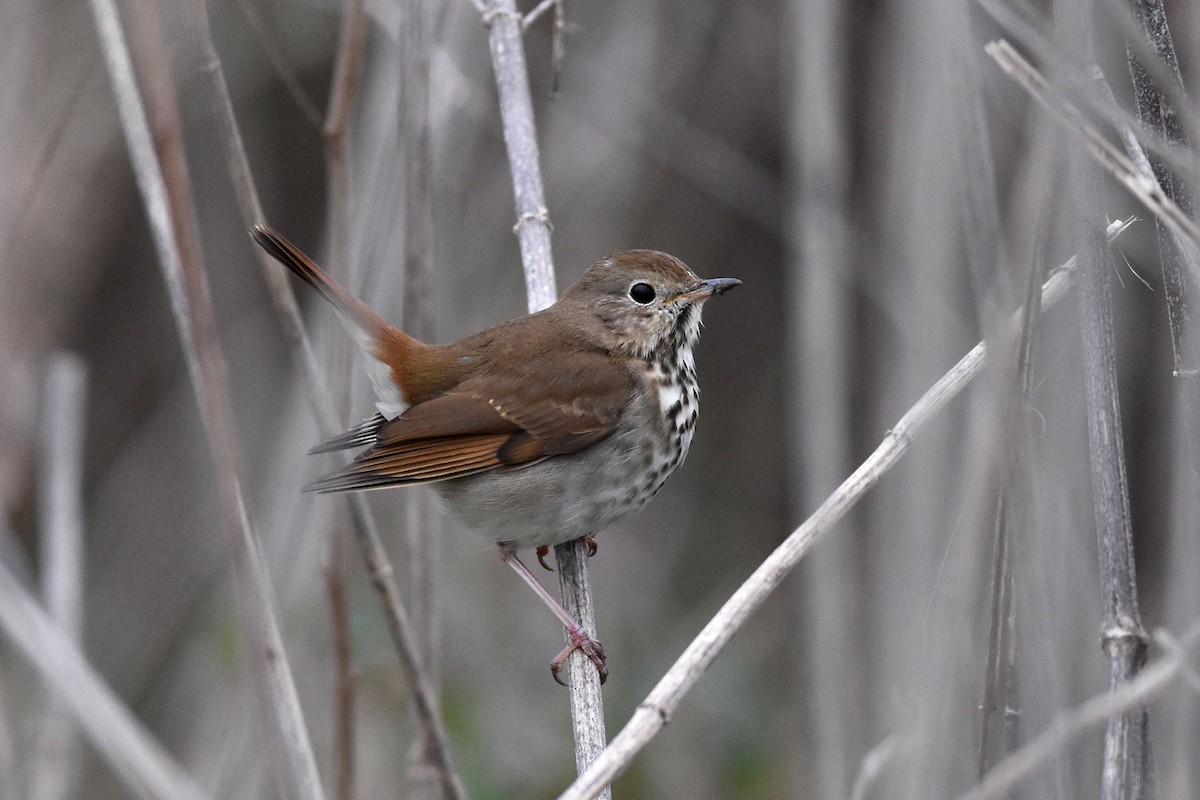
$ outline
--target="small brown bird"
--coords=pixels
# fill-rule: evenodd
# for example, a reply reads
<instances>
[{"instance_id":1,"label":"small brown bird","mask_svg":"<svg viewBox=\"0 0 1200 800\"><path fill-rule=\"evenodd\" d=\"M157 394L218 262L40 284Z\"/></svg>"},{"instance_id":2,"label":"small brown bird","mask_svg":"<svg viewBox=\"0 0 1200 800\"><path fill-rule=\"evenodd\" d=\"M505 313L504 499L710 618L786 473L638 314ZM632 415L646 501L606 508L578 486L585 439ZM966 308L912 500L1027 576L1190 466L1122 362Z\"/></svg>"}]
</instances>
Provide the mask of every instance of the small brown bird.
<instances>
[{"instance_id":1,"label":"small brown bird","mask_svg":"<svg viewBox=\"0 0 1200 800\"><path fill-rule=\"evenodd\" d=\"M377 396L378 413L357 427L314 448L313 452L365 447L347 466L304 488L320 492L338 492L430 483L457 517L497 541L501 556L539 595L566 626L571 643L551 663L554 678L572 649L581 648L606 678L604 652L557 603L515 555L518 548L537 547L540 561L549 547L581 537L590 537L648 502L687 455L698 413L698 390L693 359L704 301L741 284L734 278L699 279L682 261L660 251L625 251L596 262L553 306L445 345L424 344L391 325L329 277L293 245L264 224L251 232L258 245L329 299L352 330L367 357L369 375Z\"/></svg>"}]
</instances>

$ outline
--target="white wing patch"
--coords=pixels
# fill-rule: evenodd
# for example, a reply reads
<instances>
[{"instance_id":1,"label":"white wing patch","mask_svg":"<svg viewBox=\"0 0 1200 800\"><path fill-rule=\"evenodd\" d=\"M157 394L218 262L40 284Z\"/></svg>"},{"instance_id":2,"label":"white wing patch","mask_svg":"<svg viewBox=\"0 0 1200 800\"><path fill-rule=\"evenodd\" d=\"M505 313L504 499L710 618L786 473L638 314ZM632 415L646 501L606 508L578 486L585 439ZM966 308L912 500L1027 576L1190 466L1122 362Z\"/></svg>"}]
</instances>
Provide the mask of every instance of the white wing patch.
<instances>
[{"instance_id":1,"label":"white wing patch","mask_svg":"<svg viewBox=\"0 0 1200 800\"><path fill-rule=\"evenodd\" d=\"M379 412L389 421L399 416L407 407L398 388L392 378L390 367L382 361L370 355L365 348L362 352L367 373L377 398L376 405Z\"/></svg>"}]
</instances>

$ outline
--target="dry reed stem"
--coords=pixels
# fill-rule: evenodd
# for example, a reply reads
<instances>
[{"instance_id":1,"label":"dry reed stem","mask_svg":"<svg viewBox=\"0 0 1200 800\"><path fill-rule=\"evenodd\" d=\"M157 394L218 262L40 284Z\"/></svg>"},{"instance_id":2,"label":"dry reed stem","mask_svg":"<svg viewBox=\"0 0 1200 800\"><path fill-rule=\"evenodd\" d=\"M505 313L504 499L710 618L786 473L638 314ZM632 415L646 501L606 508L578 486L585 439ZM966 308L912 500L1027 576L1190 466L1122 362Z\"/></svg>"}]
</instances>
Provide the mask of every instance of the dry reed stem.
<instances>
[{"instance_id":1,"label":"dry reed stem","mask_svg":"<svg viewBox=\"0 0 1200 800\"><path fill-rule=\"evenodd\" d=\"M432 45L428 0L405 0L406 17L400 32L401 107L399 130L401 160L404 165L403 321L405 330L423 342L437 339L430 291L434 249L431 127L430 116L430 56ZM440 515L428 486L407 493L405 513L407 546L408 602L417 626L416 646L424 669L436 686L440 660L435 580L439 570L441 546ZM406 769L404 795L417 800L436 795L437 786L429 781L436 773L436 759L427 736L421 734L414 742Z\"/></svg>"},{"instance_id":2,"label":"dry reed stem","mask_svg":"<svg viewBox=\"0 0 1200 800\"><path fill-rule=\"evenodd\" d=\"M1140 191L1155 190L1159 199L1170 204L1178 218L1196 228L1158 184L1132 160L1104 138L1060 92L1004 42L988 44L985 49L1003 69L1078 136L1084 147L1071 149L1073 172L1078 182L1074 225L1079 239L1081 268L1080 325L1092 492L1104 609L1101 644L1109 660L1109 686L1114 690L1135 677L1145 662L1146 638L1138 608L1129 499L1116 368L1115 340L1107 250L1096 221L1100 213L1093 199L1101 196L1101 170L1084 161L1085 151L1117 176L1136 180ZM1148 717L1145 708L1111 718L1106 732L1100 794L1104 800L1141 799L1149 778Z\"/></svg>"},{"instance_id":3,"label":"dry reed stem","mask_svg":"<svg viewBox=\"0 0 1200 800\"><path fill-rule=\"evenodd\" d=\"M89 663L68 634L49 618L5 563L0 560L0 627L14 646L62 699L97 752L135 796L152 800L207 800L208 796L193 780L141 723Z\"/></svg>"},{"instance_id":4,"label":"dry reed stem","mask_svg":"<svg viewBox=\"0 0 1200 800\"><path fill-rule=\"evenodd\" d=\"M369 578L378 595L385 623L414 696L417 721L434 745L441 781L447 798L468 797L452 758L439 703L429 678L425 675L414 648L415 636L373 514L365 497L352 492L345 497L351 514L352 528ZM254 247L288 348L298 365L308 401L322 438L341 432L332 398L308 338L285 268ZM228 87L213 44L206 9L202 0L189 3L189 18L198 47L203 54L211 80L207 87L212 93L209 104L221 128L221 137L240 209L247 229L263 219L262 209L233 112Z\"/></svg>"},{"instance_id":5,"label":"dry reed stem","mask_svg":"<svg viewBox=\"0 0 1200 800\"><path fill-rule=\"evenodd\" d=\"M534 312L553 304L557 297L551 252L549 215L544 195L531 96L522 38L522 17L513 0L494 0L483 13L498 91L503 131L509 158L517 218L516 227L525 272L529 311ZM606 740L602 698L598 673L579 649L569 655L569 686L577 764L581 769L598 755ZM586 547L581 539L555 547L563 606L573 619L577 620L589 636L596 637L594 610L586 572Z\"/></svg>"},{"instance_id":6,"label":"dry reed stem","mask_svg":"<svg viewBox=\"0 0 1200 800\"><path fill-rule=\"evenodd\" d=\"M698 634L637 709L631 719L588 770L560 795L559 800L587 800L595 797L618 776L667 723L678 704L754 611L763 603L824 533L834 525L907 453L912 437L972 380L981 371L987 351L982 341L934 384L900 419L874 452L754 571ZM1042 305L1047 309L1061 300L1074 279L1075 257L1062 266L1042 287ZM1132 222L1119 220L1106 229L1110 242Z\"/></svg>"},{"instance_id":7,"label":"dry reed stem","mask_svg":"<svg viewBox=\"0 0 1200 800\"><path fill-rule=\"evenodd\" d=\"M985 50L1007 74L1035 98L1057 119L1080 138L1088 153L1107 171L1120 182L1179 238L1191 247L1200 249L1200 228L1165 192L1153 177L1145 174L1134 161L1105 139L1095 127L1085 120L1076 107L1059 93L1036 68L1025 59L1005 40L997 40L984 45ZM1200 269L1189 263L1193 280L1200 282Z\"/></svg>"},{"instance_id":8,"label":"dry reed stem","mask_svg":"<svg viewBox=\"0 0 1200 800\"><path fill-rule=\"evenodd\" d=\"M346 0L342 11L331 88L322 131L325 147L327 227L334 269L344 272L349 268L349 202L348 131L356 99L365 41L365 0ZM346 599L344 561L341 556L342 513L338 513L325 533L327 540L326 587L330 604L335 676L334 698L335 718L335 789L338 800L353 800L355 759L355 702L357 683L353 667L349 628L349 608ZM336 351L344 357L348 342Z\"/></svg>"},{"instance_id":9,"label":"dry reed stem","mask_svg":"<svg viewBox=\"0 0 1200 800\"><path fill-rule=\"evenodd\" d=\"M22 786L23 775L16 765L13 742L13 736L10 726L10 721L13 717L7 708L7 702L2 684L0 687L0 786ZM4 561L0 559L0 565Z\"/></svg>"},{"instance_id":10,"label":"dry reed stem","mask_svg":"<svg viewBox=\"0 0 1200 800\"><path fill-rule=\"evenodd\" d=\"M47 362L42 394L39 460L39 516L41 535L39 554L43 601L48 615L77 646L81 643L83 627L83 563L84 557L83 452L86 423L87 369L80 357L67 353L54 353ZM69 795L79 767L73 720L68 716L61 697L51 690L46 696L33 756L29 761L29 800L61 800Z\"/></svg>"},{"instance_id":11,"label":"dry reed stem","mask_svg":"<svg viewBox=\"0 0 1200 800\"><path fill-rule=\"evenodd\" d=\"M270 711L279 750L287 762L280 767L295 796L307 800L323 800L324 795L292 675L273 607L274 600L268 574L261 563L258 542L247 514L240 481L235 425L204 265L183 150L182 133L156 8L151 2L138 6L139 48L148 66L144 71L147 105L143 104L125 36L113 0L91 0L91 7L114 92L130 158L146 209L210 450L214 459L222 514L230 549L236 595L248 629L246 644L263 699Z\"/></svg>"},{"instance_id":12,"label":"dry reed stem","mask_svg":"<svg viewBox=\"0 0 1200 800\"><path fill-rule=\"evenodd\" d=\"M1190 652L1200 641L1200 623L1188 630L1180 641L1180 647L1168 651L1165 657L1143 669L1137 677L1113 690L1096 695L1079 706L1059 713L1045 729L1017 751L996 765L978 786L956 800L1002 800L1025 778L1031 775L1039 766L1059 756L1074 739L1089 729L1145 704L1177 678L1185 673Z\"/></svg>"},{"instance_id":13,"label":"dry reed stem","mask_svg":"<svg viewBox=\"0 0 1200 800\"><path fill-rule=\"evenodd\" d=\"M1162 0L1134 0L1133 7L1143 36L1127 44L1127 60L1133 85L1138 117L1144 129L1154 132L1170 145L1184 152L1188 151L1189 143L1171 98L1159 88L1165 86L1176 96L1182 93L1183 83ZM1162 221L1156 219L1156 229L1171 342L1177 401L1187 444L1186 450L1193 488L1200 489L1200 358L1196 330L1190 323L1186 282L1183 278L1183 263L1188 261L1196 272L1197 251L1174 239ZM1127 148L1134 147L1163 189L1192 220L1197 219L1194 197L1185 177L1172 173L1161 158L1146 156L1134 140ZM1147 60L1141 56L1135 43L1151 47L1155 58ZM1149 67L1158 67L1167 74L1157 78Z\"/></svg>"},{"instance_id":14,"label":"dry reed stem","mask_svg":"<svg viewBox=\"0 0 1200 800\"><path fill-rule=\"evenodd\" d=\"M1078 224L1082 235L1081 256L1080 330L1094 510L1099 559L1099 572L1105 607L1100 644L1109 658L1110 688L1115 689L1134 678L1145 663L1146 639L1138 608L1132 530L1116 368L1116 352L1107 249L1091 221L1092 209L1080 208ZM1148 721L1145 707L1110 719L1105 745L1101 795L1106 800L1141 797L1148 766L1145 746ZM1093 176L1083 175L1084 197L1100 197L1098 169Z\"/></svg>"}]
</instances>

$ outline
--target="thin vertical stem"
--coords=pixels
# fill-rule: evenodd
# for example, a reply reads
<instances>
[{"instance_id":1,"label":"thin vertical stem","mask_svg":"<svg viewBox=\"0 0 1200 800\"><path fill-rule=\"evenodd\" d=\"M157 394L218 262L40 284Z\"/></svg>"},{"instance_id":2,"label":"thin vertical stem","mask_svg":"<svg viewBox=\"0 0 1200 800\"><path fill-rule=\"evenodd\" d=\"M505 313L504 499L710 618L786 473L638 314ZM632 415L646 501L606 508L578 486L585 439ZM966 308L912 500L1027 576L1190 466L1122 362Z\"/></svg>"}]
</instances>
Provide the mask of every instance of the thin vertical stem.
<instances>
[{"instance_id":1,"label":"thin vertical stem","mask_svg":"<svg viewBox=\"0 0 1200 800\"><path fill-rule=\"evenodd\" d=\"M404 178L404 294L402 312L405 330L422 341L434 341L437 335L434 317L430 312L430 286L433 269L432 162L430 119L430 10L427 0L407 0L403 7L407 13L401 26L400 61L402 102L400 132ZM438 620L435 590L441 544L438 512L429 489L424 486L406 496L406 533L408 544L408 599L417 627L418 654L426 673L436 685L440 671ZM407 770L405 796L417 799L433 796L438 786L429 779L437 774L428 736L420 735L414 743Z\"/></svg>"},{"instance_id":2,"label":"thin vertical stem","mask_svg":"<svg viewBox=\"0 0 1200 800\"><path fill-rule=\"evenodd\" d=\"M329 250L333 269L342 273L349 268L350 193L348 159L348 138L349 124L355 104L365 39L364 0L345 0L341 16L338 42L328 105L322 130L325 146L327 228L330 236ZM349 610L346 600L344 563L340 538L344 534L340 524L332 524L326 532L327 540L326 587L330 603L335 669L335 782L338 800L350 800L353 796L355 757L355 707L356 685L349 639ZM347 350L349 343L343 340L335 349L334 362L348 364ZM334 519L341 520L345 515L339 512Z\"/></svg>"},{"instance_id":3,"label":"thin vertical stem","mask_svg":"<svg viewBox=\"0 0 1200 800\"><path fill-rule=\"evenodd\" d=\"M17 652L30 662L39 674L62 698L96 751L111 767L133 796L150 800L206 800L207 795L148 731L86 659L70 637L46 615L35 598L22 586L21 579L0 560L0 629ZM12 536L5 521L0 519L1 536Z\"/></svg>"},{"instance_id":4,"label":"thin vertical stem","mask_svg":"<svg viewBox=\"0 0 1200 800\"><path fill-rule=\"evenodd\" d=\"M1135 677L1145 663L1146 639L1138 608L1129 506L1115 360L1115 347L1107 255L1101 233L1084 233L1081 263L1083 289L1080 296L1081 326L1093 496L1100 560L1100 572L1105 609L1101 642L1110 662L1109 686L1114 690ZM1146 771L1144 742L1147 720L1145 707L1112 717L1107 731L1102 786L1103 800L1137 800L1142 797ZM1100 183L1096 174L1092 183Z\"/></svg>"},{"instance_id":5,"label":"thin vertical stem","mask_svg":"<svg viewBox=\"0 0 1200 800\"><path fill-rule=\"evenodd\" d=\"M43 386L39 475L39 517L42 533L40 555L43 598L48 615L78 647L83 631L83 447L86 417L87 371L80 357L60 352L49 359ZM67 715L62 698L53 691L47 693L45 708L30 769L29 797L33 800L59 800L70 795L78 765L73 721Z\"/></svg>"},{"instance_id":6,"label":"thin vertical stem","mask_svg":"<svg viewBox=\"0 0 1200 800\"><path fill-rule=\"evenodd\" d=\"M526 280L529 310L533 312L552 305L557 298L551 250L549 213L545 202L533 109L521 31L521 17L514 0L494 0L483 15L489 30L489 43L498 90L503 132L510 164L517 218L515 229L520 245Z\"/></svg>"},{"instance_id":7,"label":"thin vertical stem","mask_svg":"<svg viewBox=\"0 0 1200 800\"><path fill-rule=\"evenodd\" d=\"M788 124L795 251L788 273L792 301L790 343L795 368L787 371L794 429L792 453L803 495L794 492L791 510L798 519L820 504L826 494L853 466L850 432L855 317L854 304L854 240L849 231L853 175L851 146L846 136L848 7L843 3L791 3L794 64L789 65L795 86ZM796 588L803 615L803 630L796 667L797 702L806 708L814 729L822 732L793 764L793 785L801 795L812 789L814 798L843 798L850 791L854 763L853 719L843 711L868 685L858 649L865 638L866 615L859 612L862 595L847 577L854 569L861 540L853 535L854 519L847 519L844 532L813 556Z\"/></svg>"},{"instance_id":8,"label":"thin vertical stem","mask_svg":"<svg viewBox=\"0 0 1200 800\"><path fill-rule=\"evenodd\" d=\"M350 615L346 588L342 536L343 519L346 515L344 509L339 509L328 531L327 540L325 572L326 593L329 600L335 675L334 704L335 797L339 800L352 800L354 792L355 760L355 703L357 685L353 664L349 619Z\"/></svg>"},{"instance_id":9,"label":"thin vertical stem","mask_svg":"<svg viewBox=\"0 0 1200 800\"><path fill-rule=\"evenodd\" d=\"M324 798L310 741L273 607L274 601L268 575L261 562L258 542L247 514L240 479L235 425L201 248L184 152L180 121L156 7L150 1L138 5L139 53L144 57L147 105L143 104L127 42L113 0L92 0L91 6L114 91L130 157L149 219L205 432L216 467L216 477L238 595L248 628L247 643L262 698L272 714L279 751L286 759L286 767L280 766L295 796L309 800Z\"/></svg>"},{"instance_id":10,"label":"thin vertical stem","mask_svg":"<svg viewBox=\"0 0 1200 800\"><path fill-rule=\"evenodd\" d=\"M557 297L551 250L549 214L544 196L533 110L522 38L522 18L514 0L493 0L482 14L489 31L489 44L497 86L504 137L509 158L517 216L515 231L519 240L526 280L529 311L533 312L551 305ZM578 767L581 771L598 755L594 743L605 741L603 706L599 675L578 649L569 658L572 717ZM593 639L596 634L593 605L585 568L586 550L582 541L574 541L555 547L563 607Z\"/></svg>"},{"instance_id":11,"label":"thin vertical stem","mask_svg":"<svg viewBox=\"0 0 1200 800\"><path fill-rule=\"evenodd\" d=\"M413 691L418 724L433 741L443 790L448 798L464 798L468 795L451 757L450 745L433 685L424 673L413 644L415 635L374 517L366 498L357 493L345 495L353 530L368 577L379 598L381 609L401 666ZM189 4L189 20L196 42L204 56L211 79L207 86L212 95L209 103L220 124L222 142L245 225L248 229L264 217L234 114L228 88L213 44L205 3L195 0ZM318 365L284 267L255 249L285 339L299 368L305 391L320 433L327 438L337 433L339 424L332 397Z\"/></svg>"},{"instance_id":12,"label":"thin vertical stem","mask_svg":"<svg viewBox=\"0 0 1200 800\"><path fill-rule=\"evenodd\" d=\"M1187 445L1185 449L1191 468L1191 478L1195 488L1200 488L1200 355L1197 351L1196 333L1191 327L1183 264L1190 261L1193 274L1196 268L1197 251L1175 238L1161 219L1156 218L1155 222L1172 347L1173 365L1179 411ZM1186 152L1189 142L1169 97L1162 91L1147 67L1136 55L1137 50L1132 43L1127 46L1127 60L1133 86L1138 118L1142 125L1182 152ZM1165 70L1178 95L1183 87L1177 56L1161 0L1132 0L1135 15L1145 37L1158 57L1160 70ZM1196 221L1195 201L1190 188L1181 176L1172 173L1161 157L1151 153L1149 163L1156 181L1187 217Z\"/></svg>"}]
</instances>

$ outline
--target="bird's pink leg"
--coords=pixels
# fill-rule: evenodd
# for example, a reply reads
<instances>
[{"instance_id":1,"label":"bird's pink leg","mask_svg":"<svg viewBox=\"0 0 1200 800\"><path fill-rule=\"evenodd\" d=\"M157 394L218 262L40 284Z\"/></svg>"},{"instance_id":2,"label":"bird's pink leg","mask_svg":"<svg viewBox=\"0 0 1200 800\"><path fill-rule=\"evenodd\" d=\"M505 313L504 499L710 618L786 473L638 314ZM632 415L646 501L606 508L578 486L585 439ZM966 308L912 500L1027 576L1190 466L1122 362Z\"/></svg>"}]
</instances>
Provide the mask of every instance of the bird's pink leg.
<instances>
[{"instance_id":1,"label":"bird's pink leg","mask_svg":"<svg viewBox=\"0 0 1200 800\"><path fill-rule=\"evenodd\" d=\"M570 642L551 662L552 675L557 682L566 685L558 675L562 666L573 650L580 649L596 667L602 684L606 679L608 673L604 651L600 643L589 636L579 625L538 581L514 551L504 545L499 545L500 558L506 563L521 577L565 626Z\"/></svg>"}]
</instances>

